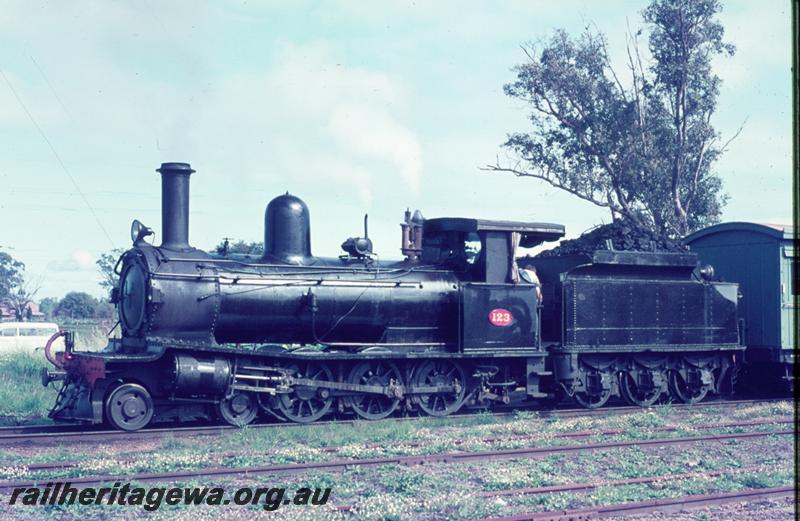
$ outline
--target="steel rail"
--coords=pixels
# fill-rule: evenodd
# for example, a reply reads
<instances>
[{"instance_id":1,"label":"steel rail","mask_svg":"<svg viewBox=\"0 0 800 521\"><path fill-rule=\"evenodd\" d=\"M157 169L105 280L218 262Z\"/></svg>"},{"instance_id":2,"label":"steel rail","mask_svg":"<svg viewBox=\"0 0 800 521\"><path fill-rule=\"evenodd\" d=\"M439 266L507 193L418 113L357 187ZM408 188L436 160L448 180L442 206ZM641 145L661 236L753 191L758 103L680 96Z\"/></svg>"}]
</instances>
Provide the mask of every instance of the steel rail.
<instances>
[{"instance_id":1,"label":"steel rail","mask_svg":"<svg viewBox=\"0 0 800 521\"><path fill-rule=\"evenodd\" d=\"M762 438L770 436L794 435L794 430L740 433L685 437L653 439L544 447L534 447L477 452L456 452L419 456L396 456L356 459L343 459L308 463L253 466L241 468L229 467L215 467L163 473L138 473L127 475L114 475L88 476L69 478L69 482L73 484L94 485L117 481L124 479L130 481L176 481L182 479L225 477L242 477L254 475L277 474L294 474L312 471L339 471L356 467L373 467L390 464L409 465L421 465L434 463L449 464L466 462L538 457L562 453L575 453L615 448L675 446L688 445L703 442L720 442L726 440ZM14 481L0 481L0 490L15 488L36 486L53 479L43 478L38 480Z\"/></svg>"},{"instance_id":2,"label":"steel rail","mask_svg":"<svg viewBox=\"0 0 800 521\"><path fill-rule=\"evenodd\" d=\"M0 427L0 445L23 443L36 444L51 444L54 440L67 442L122 441L154 437L223 435L241 431L242 428L226 425L209 425L182 427L166 427L148 428L132 432L112 430L98 430L94 427L80 424L9 426ZM616 406L597 409L574 408L566 409L515 409L520 412L533 412L538 417L576 418L598 416L612 416L637 413L663 407ZM720 407L727 408L748 405L765 405L786 402L786 399L748 400L706 401L699 404L671 404L668 410L701 412L710 407ZM444 424L455 419L468 418L484 414L499 418L514 416L515 411L496 411L494 412L470 412L439 418L423 416L414 416L392 417L374 421L374 423L415 421L440 422ZM352 419L319 421L307 424L283 422L249 424L246 429L254 430L281 427L294 427L355 424L369 420Z\"/></svg>"},{"instance_id":3,"label":"steel rail","mask_svg":"<svg viewBox=\"0 0 800 521\"><path fill-rule=\"evenodd\" d=\"M687 479L710 478L728 475L742 474L756 472L765 469L766 465L762 464L754 466L697 472L640 477L617 480L608 480L593 482L576 482L557 485L511 489L506 489L477 492L475 497L488 498L510 497L517 496L540 495L568 492L585 492L606 487L619 487L624 486L650 484L668 481L674 481ZM335 508L343 512L352 512L358 508L354 505L340 505ZM530 513L520 514L527 517Z\"/></svg>"},{"instance_id":4,"label":"steel rail","mask_svg":"<svg viewBox=\"0 0 800 521\"><path fill-rule=\"evenodd\" d=\"M636 502L622 503L560 511L515 514L509 516L487 518L483 521L574 521L633 515L648 514L656 511L665 513L682 511L736 502L752 501L776 498L793 498L795 494L795 485L768 488L739 490L732 492L684 496L673 498Z\"/></svg>"},{"instance_id":5,"label":"steel rail","mask_svg":"<svg viewBox=\"0 0 800 521\"><path fill-rule=\"evenodd\" d=\"M692 428L698 430L704 430L775 425L793 424L795 419L772 419L741 422L735 422L707 425L693 426ZM598 431L577 431L555 432L551 433L554 439L563 439L586 438L596 436L612 436L626 433L626 429L609 429ZM525 435L517 436L487 437L472 439L457 439L453 441L453 445L464 445L471 442L492 443L529 440L536 441L535 436ZM30 471L53 470L75 468L89 460L83 461L66 461L43 463L35 463L24 465ZM640 433L659 433L680 431L679 427L669 426L643 429L639 430ZM228 452L217 454L222 458L230 458L258 454L260 452L251 450L246 452ZM425 445L424 441L395 444L394 447L417 448ZM340 451L341 447L321 447L319 452L330 453L336 453ZM378 449L385 446L380 444L368 444L363 447L369 449ZM120 463L135 463L135 460L121 458Z\"/></svg>"}]
</instances>

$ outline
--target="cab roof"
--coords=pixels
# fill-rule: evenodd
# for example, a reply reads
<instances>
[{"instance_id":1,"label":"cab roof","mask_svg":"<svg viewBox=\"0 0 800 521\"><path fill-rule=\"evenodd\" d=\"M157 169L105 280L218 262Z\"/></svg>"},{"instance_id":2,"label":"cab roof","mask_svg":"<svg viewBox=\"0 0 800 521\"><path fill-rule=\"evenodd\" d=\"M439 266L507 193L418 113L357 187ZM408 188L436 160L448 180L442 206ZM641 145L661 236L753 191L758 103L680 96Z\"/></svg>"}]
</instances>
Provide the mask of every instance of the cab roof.
<instances>
[{"instance_id":1,"label":"cab roof","mask_svg":"<svg viewBox=\"0 0 800 521\"><path fill-rule=\"evenodd\" d=\"M426 220L424 224L424 234L450 231L467 232L495 231L500 232L516 232L521 234L520 246L525 247L532 247L546 241L555 241L565 236L565 229L563 225L551 223L506 221L464 218L435 218Z\"/></svg>"}]
</instances>

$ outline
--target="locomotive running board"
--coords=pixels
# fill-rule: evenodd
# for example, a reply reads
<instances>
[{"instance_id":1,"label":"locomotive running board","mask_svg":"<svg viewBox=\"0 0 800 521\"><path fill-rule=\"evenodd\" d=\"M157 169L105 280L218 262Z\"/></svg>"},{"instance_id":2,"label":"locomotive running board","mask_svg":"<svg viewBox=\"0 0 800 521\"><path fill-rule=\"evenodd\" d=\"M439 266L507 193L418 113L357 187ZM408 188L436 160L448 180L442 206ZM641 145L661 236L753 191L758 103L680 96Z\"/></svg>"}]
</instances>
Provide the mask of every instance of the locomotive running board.
<instances>
[{"instance_id":1,"label":"locomotive running board","mask_svg":"<svg viewBox=\"0 0 800 521\"><path fill-rule=\"evenodd\" d=\"M353 384L342 382L336 382L322 381L303 378L292 378L290 384L324 388L335 390L367 393L374 394L381 394L392 397L401 398L405 395L410 394L427 394L453 392L460 392L462 386L458 385L428 386L407 386L399 385L380 386Z\"/></svg>"},{"instance_id":2,"label":"locomotive running board","mask_svg":"<svg viewBox=\"0 0 800 521\"><path fill-rule=\"evenodd\" d=\"M263 393L274 395L289 393L295 385L313 388L322 388L337 391L384 395L393 398L402 398L406 395L460 392L462 388L458 381L453 385L427 386L405 386L390 380L389 385L384 386L376 385L367 385L302 378L294 377L288 374L289 370L282 367L243 365L234 367L232 382L229 389L236 390ZM251 380L257 382L268 382L276 385L259 387L261 386L237 382L237 380ZM242 373L239 371L256 371L262 374L254 374ZM274 375L263 374L272 372Z\"/></svg>"},{"instance_id":3,"label":"locomotive running board","mask_svg":"<svg viewBox=\"0 0 800 521\"><path fill-rule=\"evenodd\" d=\"M352 384L352 383L323 381L303 378L289 378L284 385L277 387L260 387L238 383L234 383L231 388L235 390L264 393L273 395L286 393L291 391L291 387L296 385L315 388L322 388L339 391L354 392L383 395L396 398L401 398L406 395L415 394L426 394L454 392L458 393L461 389L461 385L429 386L411 386L395 385L383 386ZM234 378L253 379L254 375L241 375L237 374ZM254 379L276 379L280 380L280 377L260 377Z\"/></svg>"}]
</instances>

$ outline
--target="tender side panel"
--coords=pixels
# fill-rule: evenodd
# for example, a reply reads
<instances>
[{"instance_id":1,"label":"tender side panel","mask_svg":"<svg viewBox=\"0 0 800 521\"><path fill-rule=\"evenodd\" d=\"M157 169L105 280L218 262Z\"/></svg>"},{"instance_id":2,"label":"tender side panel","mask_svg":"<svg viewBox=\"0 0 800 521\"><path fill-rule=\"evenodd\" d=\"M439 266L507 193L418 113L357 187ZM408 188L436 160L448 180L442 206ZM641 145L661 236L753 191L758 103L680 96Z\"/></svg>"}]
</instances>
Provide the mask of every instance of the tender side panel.
<instances>
[{"instance_id":1,"label":"tender side panel","mask_svg":"<svg viewBox=\"0 0 800 521\"><path fill-rule=\"evenodd\" d=\"M706 284L690 281L658 282L643 280L569 279L564 282L565 347L603 347L665 345L718 346L722 344L738 345L736 313L736 298L737 288L735 284Z\"/></svg>"}]
</instances>

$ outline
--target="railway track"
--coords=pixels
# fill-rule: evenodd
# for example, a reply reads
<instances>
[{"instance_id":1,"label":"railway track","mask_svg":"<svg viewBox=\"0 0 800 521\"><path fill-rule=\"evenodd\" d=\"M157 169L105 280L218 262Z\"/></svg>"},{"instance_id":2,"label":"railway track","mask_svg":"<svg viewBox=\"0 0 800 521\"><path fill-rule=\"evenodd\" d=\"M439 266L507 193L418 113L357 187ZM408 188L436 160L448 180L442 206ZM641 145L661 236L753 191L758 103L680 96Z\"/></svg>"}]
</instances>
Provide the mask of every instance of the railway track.
<instances>
[{"instance_id":1,"label":"railway track","mask_svg":"<svg viewBox=\"0 0 800 521\"><path fill-rule=\"evenodd\" d=\"M241 468L225 467L212 467L162 473L138 473L125 475L124 479L130 481L155 482L179 482L186 479L209 478L218 478L289 474L300 474L311 471L322 471L335 472L357 467L366 468L392 464L401 465L450 464L469 462L523 458L542 457L555 454L576 453L616 448L682 446L705 442L715 442L762 438L770 436L787 436L795 434L793 429L761 432L751 432L668 438L640 439L629 441L611 441L587 444L562 445L545 447L531 447L474 452L451 452L431 455L415 456L396 456L354 459L341 459L319 462L254 466ZM70 483L87 486L103 484L120 480L123 476L111 475L92 475L69 478ZM43 480L0 481L0 490L35 486Z\"/></svg>"},{"instance_id":2,"label":"railway track","mask_svg":"<svg viewBox=\"0 0 800 521\"><path fill-rule=\"evenodd\" d=\"M694 430L724 429L773 425L790 425L794 423L793 418L775 418L777 419L722 423L718 424L693 426ZM624 429L563 432L553 433L553 439L579 439L597 436L613 436L626 433ZM454 440L454 445L464 445L474 441L487 444L514 441L539 441L533 436L504 436L502 437L486 437L475 440ZM81 461L63 461L47 463L25 465L29 471L60 470L81 467ZM669 433L680 431L678 427L658 427L638 430L643 434ZM233 458L249 455L256 455L260 452L251 450L247 452L229 452L218 454L222 459ZM412 449L420 447L425 443L411 442L394 445L400 447ZM340 447L322 447L321 452L334 454L340 451ZM364 445L365 449L377 449L384 446L376 444L374 445ZM123 459L120 463L135 463L135 461Z\"/></svg>"},{"instance_id":3,"label":"railway track","mask_svg":"<svg viewBox=\"0 0 800 521\"><path fill-rule=\"evenodd\" d=\"M657 512L675 512L745 501L750 502L769 499L782 498L792 498L796 495L794 485L767 488L752 489L710 494L690 495L673 498L636 502L621 503L560 511L515 514L509 516L488 518L483 521L577 521L634 515L642 515Z\"/></svg>"},{"instance_id":4,"label":"railway track","mask_svg":"<svg viewBox=\"0 0 800 521\"><path fill-rule=\"evenodd\" d=\"M33 444L50 444L54 442L110 442L177 436L217 436L240 432L241 428L225 425L204 425L200 426L149 428L133 432L99 429L79 424L63 424L59 425L18 426L0 427L0 445L24 443ZM606 416L635 413L650 409L637 406L616 406L597 409L584 409L584 408L524 410L533 412L542 417L570 418L596 416ZM725 408L786 402L786 399L747 399L743 400L706 401L700 404L670 404L670 410L695 410L699 412L709 407L721 407ZM305 426L315 426L335 424L339 425L354 424L365 420L336 420L319 421L309 424L287 423L265 423L251 424L245 428L252 430L268 429L279 427L301 428ZM474 417L477 413L464 413L443 418L423 417L430 422L446 424L454 419ZM419 421L421 417L414 416L406 416L382 419L377 422L396 422ZM515 411L498 411L490 413L492 417L508 417L514 415Z\"/></svg>"},{"instance_id":5,"label":"railway track","mask_svg":"<svg viewBox=\"0 0 800 521\"><path fill-rule=\"evenodd\" d=\"M695 472L592 482L578 482L556 485L484 491L476 493L477 497L488 499L564 493L581 493L588 492L601 488L618 487L634 485L648 485L673 481L690 480L747 474L766 470L764 465L712 471ZM664 509L670 502L685 508L689 504L695 503L699 506L706 506L714 504L713 498L723 498L730 501L742 499L729 493L704 496L684 496L679 498L636 503L632 502L602 507L596 507L557 512L531 513L524 513L498 518L488 518L483 521L510 521L541 520L575 521L585 519L596 518L600 512L608 512L607 515L624 515L629 509L631 514L641 513L646 504L650 504L654 510ZM778 487L774 489L762 489L767 497L790 497L790 494L782 494L786 487ZM336 507L338 511L348 513L357 511L357 505L341 505ZM746 499L759 494L752 494L757 490L745 490Z\"/></svg>"}]
</instances>

